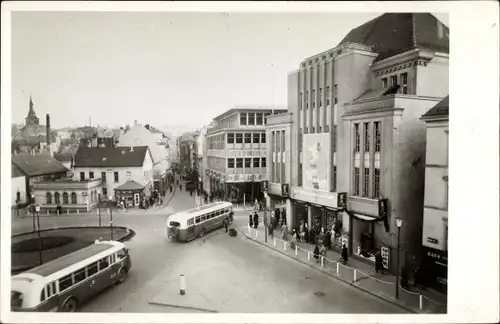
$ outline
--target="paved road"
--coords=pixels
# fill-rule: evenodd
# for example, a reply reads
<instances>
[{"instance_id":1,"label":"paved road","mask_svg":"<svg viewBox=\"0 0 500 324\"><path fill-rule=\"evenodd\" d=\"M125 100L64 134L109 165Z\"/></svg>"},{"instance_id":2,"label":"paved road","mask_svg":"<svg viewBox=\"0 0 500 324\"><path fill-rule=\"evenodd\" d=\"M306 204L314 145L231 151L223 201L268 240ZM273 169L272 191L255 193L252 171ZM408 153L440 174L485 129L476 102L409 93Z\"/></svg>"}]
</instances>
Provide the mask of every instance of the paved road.
<instances>
[{"instance_id":1,"label":"paved road","mask_svg":"<svg viewBox=\"0 0 500 324\"><path fill-rule=\"evenodd\" d=\"M243 237L240 232L236 238L227 236L222 229L209 233L202 239L198 239L188 243L177 243L167 241L164 236L164 224L169 213L188 208L193 205L194 199L185 191L176 194L164 215L150 214L124 214L116 217L114 222L118 225L129 224L136 232L136 236L128 244L132 260L132 268L126 281L122 284L109 289L81 307L81 312L152 312L165 313L194 312L198 311L149 304L149 301L163 301L174 291L178 291L180 273L186 274L187 293L196 293L204 295L209 302L204 308L225 312L344 313L404 313L400 308L363 292L263 247ZM97 218L96 217L45 218L41 220L47 225L57 222L61 226L68 226L76 222L86 224L95 222ZM235 216L234 227L239 229L247 223L247 212L238 212ZM31 223L16 225L18 231L24 227L30 230Z\"/></svg>"}]
</instances>

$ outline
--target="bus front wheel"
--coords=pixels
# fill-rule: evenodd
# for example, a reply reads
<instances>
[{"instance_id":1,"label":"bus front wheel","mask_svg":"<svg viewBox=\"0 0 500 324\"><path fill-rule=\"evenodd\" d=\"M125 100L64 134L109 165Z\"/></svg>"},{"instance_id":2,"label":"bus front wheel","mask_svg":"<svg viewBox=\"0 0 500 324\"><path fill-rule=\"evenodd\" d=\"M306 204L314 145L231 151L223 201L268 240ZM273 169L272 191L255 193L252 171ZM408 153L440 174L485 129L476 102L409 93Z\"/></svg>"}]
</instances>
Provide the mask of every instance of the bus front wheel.
<instances>
[{"instance_id":1,"label":"bus front wheel","mask_svg":"<svg viewBox=\"0 0 500 324\"><path fill-rule=\"evenodd\" d=\"M124 282L127 276L127 271L123 268L119 270L118 274L118 278L117 283L120 284Z\"/></svg>"},{"instance_id":2,"label":"bus front wheel","mask_svg":"<svg viewBox=\"0 0 500 324\"><path fill-rule=\"evenodd\" d=\"M72 298L67 299L64 304L63 307L63 311L66 312L75 312L77 308L78 304L78 302L76 298L74 297L70 297Z\"/></svg>"}]
</instances>

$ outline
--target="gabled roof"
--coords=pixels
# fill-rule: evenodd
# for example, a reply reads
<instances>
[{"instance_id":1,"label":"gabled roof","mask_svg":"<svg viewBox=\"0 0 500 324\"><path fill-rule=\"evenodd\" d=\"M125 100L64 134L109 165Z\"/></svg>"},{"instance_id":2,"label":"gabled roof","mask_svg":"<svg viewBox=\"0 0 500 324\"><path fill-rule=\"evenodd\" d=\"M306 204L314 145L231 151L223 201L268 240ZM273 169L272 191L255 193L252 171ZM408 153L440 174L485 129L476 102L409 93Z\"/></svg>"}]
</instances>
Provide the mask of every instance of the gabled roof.
<instances>
[{"instance_id":1,"label":"gabled roof","mask_svg":"<svg viewBox=\"0 0 500 324\"><path fill-rule=\"evenodd\" d=\"M429 13L386 13L350 31L339 44L340 45L347 43L357 43L373 47L374 52L379 53L376 61L416 48L431 50L435 52L449 53L449 28L440 22L436 17Z\"/></svg>"},{"instance_id":2,"label":"gabled roof","mask_svg":"<svg viewBox=\"0 0 500 324\"><path fill-rule=\"evenodd\" d=\"M141 190L145 187L144 186L132 180L130 180L128 181L122 185L114 189L117 190Z\"/></svg>"},{"instance_id":3,"label":"gabled roof","mask_svg":"<svg viewBox=\"0 0 500 324\"><path fill-rule=\"evenodd\" d=\"M443 99L432 108L423 115L422 116L423 119L427 119L437 117L445 117L449 116L449 96L447 96Z\"/></svg>"},{"instance_id":4,"label":"gabled roof","mask_svg":"<svg viewBox=\"0 0 500 324\"><path fill-rule=\"evenodd\" d=\"M74 168L81 167L139 167L143 166L144 161L146 154L150 154L147 146L139 146L133 147L133 151L131 151L131 146L125 147L80 147L75 155Z\"/></svg>"},{"instance_id":5,"label":"gabled roof","mask_svg":"<svg viewBox=\"0 0 500 324\"><path fill-rule=\"evenodd\" d=\"M120 136L118 145L122 146L135 145L147 145L150 149L154 164L166 158L161 152L157 144L157 137L154 135L142 125L136 124L130 128L130 130L121 136Z\"/></svg>"},{"instance_id":6,"label":"gabled roof","mask_svg":"<svg viewBox=\"0 0 500 324\"><path fill-rule=\"evenodd\" d=\"M62 162L68 162L72 160L73 156L73 154L69 153L61 153L57 154L54 154L54 158L59 161Z\"/></svg>"},{"instance_id":7,"label":"gabled roof","mask_svg":"<svg viewBox=\"0 0 500 324\"><path fill-rule=\"evenodd\" d=\"M11 178L13 178L25 176L25 174L17 167L12 163L11 166Z\"/></svg>"},{"instance_id":8,"label":"gabled roof","mask_svg":"<svg viewBox=\"0 0 500 324\"><path fill-rule=\"evenodd\" d=\"M60 162L53 157L48 154L44 153L33 155L24 153L22 154L12 155L12 163L18 167L26 175L31 177L36 176L56 174L64 173L69 170Z\"/></svg>"}]
</instances>

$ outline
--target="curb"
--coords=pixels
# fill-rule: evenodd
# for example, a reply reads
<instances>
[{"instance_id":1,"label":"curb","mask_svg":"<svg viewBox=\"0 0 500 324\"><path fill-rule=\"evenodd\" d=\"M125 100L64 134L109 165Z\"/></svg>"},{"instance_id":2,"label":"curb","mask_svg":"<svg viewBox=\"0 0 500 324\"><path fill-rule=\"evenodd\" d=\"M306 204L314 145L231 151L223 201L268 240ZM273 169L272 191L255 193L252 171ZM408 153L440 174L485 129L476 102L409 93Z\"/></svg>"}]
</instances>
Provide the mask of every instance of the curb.
<instances>
[{"instance_id":1,"label":"curb","mask_svg":"<svg viewBox=\"0 0 500 324\"><path fill-rule=\"evenodd\" d=\"M187 306L183 306L158 302L152 301L147 302L152 305L162 306L178 308L187 309L197 310L200 311L212 313L218 313L217 311L206 309L194 307Z\"/></svg>"},{"instance_id":2,"label":"curb","mask_svg":"<svg viewBox=\"0 0 500 324\"><path fill-rule=\"evenodd\" d=\"M409 312L417 314L426 314L424 313L418 312L406 306L400 304L384 296L378 294L374 292L359 286L349 281L347 281L339 277L333 275L327 272L317 268L312 265L295 258L283 252L272 248L261 242L255 240L248 236L244 231L240 229L240 231L245 237L253 242L257 243L285 256L311 268L316 270L338 280L367 293L371 295L384 300Z\"/></svg>"}]
</instances>

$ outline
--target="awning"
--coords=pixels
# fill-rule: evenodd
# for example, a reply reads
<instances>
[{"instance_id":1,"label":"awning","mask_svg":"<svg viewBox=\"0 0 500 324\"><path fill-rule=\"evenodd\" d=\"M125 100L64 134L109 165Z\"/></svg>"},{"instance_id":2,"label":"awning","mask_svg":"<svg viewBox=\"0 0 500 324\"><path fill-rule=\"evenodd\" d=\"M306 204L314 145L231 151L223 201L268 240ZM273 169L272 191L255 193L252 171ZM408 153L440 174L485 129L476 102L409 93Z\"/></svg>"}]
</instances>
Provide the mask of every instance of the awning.
<instances>
[{"instance_id":1,"label":"awning","mask_svg":"<svg viewBox=\"0 0 500 324\"><path fill-rule=\"evenodd\" d=\"M345 212L349 215L357 219L364 221L380 221L384 219L384 217L379 217L365 214L348 210L349 209L345 209Z\"/></svg>"}]
</instances>

